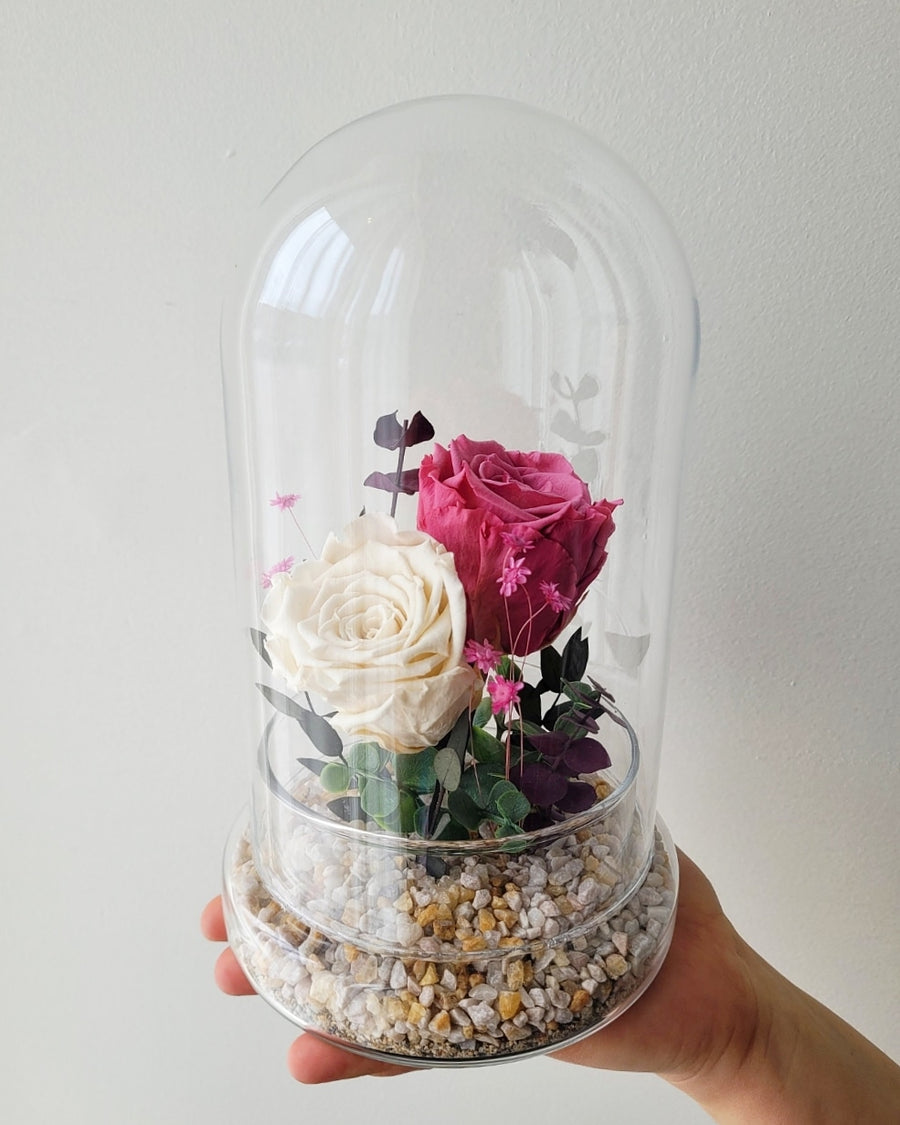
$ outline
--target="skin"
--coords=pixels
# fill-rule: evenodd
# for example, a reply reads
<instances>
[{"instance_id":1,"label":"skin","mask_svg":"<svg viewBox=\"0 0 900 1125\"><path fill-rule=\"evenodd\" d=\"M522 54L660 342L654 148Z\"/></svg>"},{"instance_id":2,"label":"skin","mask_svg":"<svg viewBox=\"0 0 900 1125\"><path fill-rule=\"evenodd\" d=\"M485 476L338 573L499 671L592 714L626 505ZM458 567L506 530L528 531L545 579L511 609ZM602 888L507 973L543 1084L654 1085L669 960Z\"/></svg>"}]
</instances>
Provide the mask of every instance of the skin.
<instances>
[{"instance_id":1,"label":"skin","mask_svg":"<svg viewBox=\"0 0 900 1125\"><path fill-rule=\"evenodd\" d=\"M640 1000L604 1029L553 1055L566 1062L602 1069L654 1072L693 1098L720 1124L793 1125L895 1125L900 1119L900 1068L856 1031L776 972L745 943L725 916L711 884L692 861L679 852L681 872L677 921L671 948L656 980ZM292 1044L288 1056L289 1071L301 1083L323 1083L366 1075L387 1076L403 1074L408 1068L372 1062L305 1033ZM236 996L252 995L254 991L228 947L216 962L215 979L222 992ZM203 911L201 925L205 937L218 943L226 940L221 899L215 897Z\"/></svg>"}]
</instances>

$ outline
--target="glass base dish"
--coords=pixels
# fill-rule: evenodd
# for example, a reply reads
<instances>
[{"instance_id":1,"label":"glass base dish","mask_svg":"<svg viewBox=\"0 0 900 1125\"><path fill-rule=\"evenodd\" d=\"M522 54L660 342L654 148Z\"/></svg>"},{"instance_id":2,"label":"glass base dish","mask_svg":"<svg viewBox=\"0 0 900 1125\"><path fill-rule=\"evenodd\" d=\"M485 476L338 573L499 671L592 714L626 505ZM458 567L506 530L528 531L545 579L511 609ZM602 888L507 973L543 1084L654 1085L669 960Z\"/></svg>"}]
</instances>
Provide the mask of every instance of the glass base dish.
<instances>
[{"instance_id":1,"label":"glass base dish","mask_svg":"<svg viewBox=\"0 0 900 1125\"><path fill-rule=\"evenodd\" d=\"M442 918L464 917L463 936L451 942L422 939L414 946L389 950L368 943L362 927L350 941L314 928L273 898L255 870L244 816L238 820L226 849L224 905L229 941L245 974L268 1003L297 1026L353 1052L378 1060L422 1067L481 1065L539 1054L570 1044L608 1024L634 1003L652 981L666 957L674 928L678 881L677 858L669 832L658 818L649 866L627 899L592 917L589 927L560 927L586 894L593 877L573 868L562 839L557 855L546 857L546 878L536 874L533 861L525 884L510 875L525 869L520 856L478 864L444 875L432 885L412 886L380 909L408 912L418 926L430 928Z\"/></svg>"}]
</instances>

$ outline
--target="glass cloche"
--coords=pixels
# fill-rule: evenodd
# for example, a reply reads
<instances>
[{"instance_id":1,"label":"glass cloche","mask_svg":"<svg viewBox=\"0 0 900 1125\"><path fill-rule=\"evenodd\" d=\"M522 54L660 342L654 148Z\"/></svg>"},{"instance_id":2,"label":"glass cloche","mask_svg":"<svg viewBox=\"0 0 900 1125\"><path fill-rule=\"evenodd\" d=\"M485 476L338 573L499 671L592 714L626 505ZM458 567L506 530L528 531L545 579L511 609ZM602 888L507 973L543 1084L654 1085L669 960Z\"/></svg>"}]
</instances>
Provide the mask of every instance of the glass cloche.
<instances>
[{"instance_id":1,"label":"glass cloche","mask_svg":"<svg viewBox=\"0 0 900 1125\"><path fill-rule=\"evenodd\" d=\"M697 349L697 318L689 271L668 222L647 190L622 163L579 127L522 105L484 97L441 97L402 104L356 121L313 146L271 191L250 227L222 326L237 568L255 720L251 803L226 847L225 898L230 943L250 980L271 1004L302 1027L366 1055L425 1066L476 1064L550 1050L603 1026L637 998L662 964L674 925L677 872L674 848L655 810L666 678L671 584L685 416Z\"/></svg>"}]
</instances>

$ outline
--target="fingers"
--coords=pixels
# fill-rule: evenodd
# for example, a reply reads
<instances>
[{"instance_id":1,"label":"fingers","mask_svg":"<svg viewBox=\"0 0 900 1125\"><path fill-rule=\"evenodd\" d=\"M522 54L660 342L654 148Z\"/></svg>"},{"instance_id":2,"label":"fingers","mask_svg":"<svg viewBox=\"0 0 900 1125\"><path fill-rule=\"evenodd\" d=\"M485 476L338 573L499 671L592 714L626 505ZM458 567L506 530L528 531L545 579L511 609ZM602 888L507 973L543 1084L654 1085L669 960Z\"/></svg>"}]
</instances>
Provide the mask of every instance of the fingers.
<instances>
[{"instance_id":1,"label":"fingers","mask_svg":"<svg viewBox=\"0 0 900 1125\"><path fill-rule=\"evenodd\" d=\"M305 1084L319 1084L367 1075L385 1077L407 1073L410 1068L374 1061L341 1049L310 1034L302 1036L293 1043L288 1053L288 1069L296 1080Z\"/></svg>"},{"instance_id":2,"label":"fingers","mask_svg":"<svg viewBox=\"0 0 900 1125\"><path fill-rule=\"evenodd\" d=\"M217 896L207 904L202 913L200 922L202 934L209 940L214 941L223 941L227 939L221 896Z\"/></svg>"},{"instance_id":3,"label":"fingers","mask_svg":"<svg viewBox=\"0 0 900 1125\"><path fill-rule=\"evenodd\" d=\"M227 948L220 955L215 965L214 976L218 987L225 993L232 996L255 995L255 990L243 972L231 949ZM217 896L209 902L202 912L200 921L202 934L209 940L219 942L227 940L221 895Z\"/></svg>"},{"instance_id":4,"label":"fingers","mask_svg":"<svg viewBox=\"0 0 900 1125\"><path fill-rule=\"evenodd\" d=\"M255 995L255 990L245 975L236 959L232 950L228 948L222 952L215 965L214 974L216 983L221 990L228 995L236 996Z\"/></svg>"}]
</instances>

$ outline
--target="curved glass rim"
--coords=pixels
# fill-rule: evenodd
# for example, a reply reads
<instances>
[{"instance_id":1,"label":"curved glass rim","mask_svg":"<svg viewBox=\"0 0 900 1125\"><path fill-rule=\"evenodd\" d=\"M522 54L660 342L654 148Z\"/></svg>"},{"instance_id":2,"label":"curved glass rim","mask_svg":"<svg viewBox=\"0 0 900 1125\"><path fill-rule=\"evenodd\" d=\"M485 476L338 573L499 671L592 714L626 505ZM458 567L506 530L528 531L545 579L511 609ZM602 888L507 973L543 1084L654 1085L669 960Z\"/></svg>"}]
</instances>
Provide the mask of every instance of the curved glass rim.
<instances>
[{"instance_id":1,"label":"curved glass rim","mask_svg":"<svg viewBox=\"0 0 900 1125\"><path fill-rule=\"evenodd\" d=\"M476 1050L470 1055L446 1059L438 1055L420 1056L393 1053L346 1040L299 1018L297 1011L289 1006L280 995L265 987L265 980L256 980L258 991L267 1004L294 1025L361 1057L417 1068L443 1069L496 1065L545 1054L576 1043L612 1023L638 1000L654 980L668 953L678 913L677 899L680 882L680 868L677 850L665 821L657 814L654 827L668 860L675 899L671 913L662 930L656 952L652 956L650 969L631 993L606 1016L575 1031L556 1042L493 1054L479 1054ZM259 940L257 930L248 931L246 920L236 900L231 865L236 843L245 831L247 814L242 814L233 826L223 857L224 873L223 896L229 940L248 977L254 978L253 964L246 959L244 946L249 942ZM563 949L574 935L570 932L552 942ZM464 955L467 959L489 960L484 951ZM289 957L298 955L295 946L283 950ZM517 950L502 950L503 955L516 954Z\"/></svg>"},{"instance_id":2,"label":"curved glass rim","mask_svg":"<svg viewBox=\"0 0 900 1125\"><path fill-rule=\"evenodd\" d=\"M615 706L604 702L605 713L627 732L630 744L631 758L628 770L608 795L583 812L574 814L555 824L520 834L470 840L448 841L428 839L418 836L359 828L325 816L299 801L289 793L279 781L271 762L269 732L280 716L275 714L267 723L259 747L259 769L268 789L276 799L311 825L362 845L436 856L470 854L493 851L516 852L579 830L612 812L624 798L635 782L640 764L640 752L637 736L631 724Z\"/></svg>"}]
</instances>

